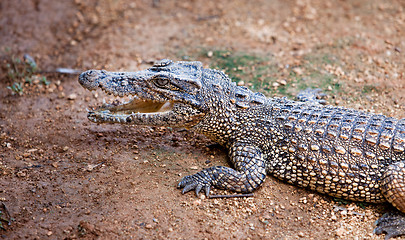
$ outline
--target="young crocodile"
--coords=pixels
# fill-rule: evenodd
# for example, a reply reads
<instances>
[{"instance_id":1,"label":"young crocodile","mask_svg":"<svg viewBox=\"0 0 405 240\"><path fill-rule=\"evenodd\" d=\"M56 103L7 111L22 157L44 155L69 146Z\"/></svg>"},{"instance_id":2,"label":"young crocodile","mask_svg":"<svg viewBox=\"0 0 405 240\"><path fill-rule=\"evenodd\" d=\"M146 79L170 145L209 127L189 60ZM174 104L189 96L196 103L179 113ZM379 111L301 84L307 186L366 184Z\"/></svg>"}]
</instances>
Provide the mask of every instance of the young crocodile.
<instances>
[{"instance_id":1,"label":"young crocodile","mask_svg":"<svg viewBox=\"0 0 405 240\"><path fill-rule=\"evenodd\" d=\"M84 88L91 90L101 89L116 96L132 96L133 100L126 103L106 104L88 112L88 119L97 123L116 123L136 125L185 127L205 135L229 149L229 154L233 167L215 166L183 178L178 185L184 193L194 189L197 194L202 190L208 195L212 187L248 193L253 191L264 182L267 173L289 183L340 198L352 200L376 203L388 201L400 211L405 213L405 150L405 119L398 120L393 118L335 106L323 106L315 101L298 102L282 98L266 98L262 93L255 93L242 86L237 86L221 71L203 68L201 62L173 62L169 59L156 62L150 69L132 73L109 72L102 70L90 70L80 74L79 81ZM405 217L389 214L382 217L377 224L376 233L387 232L387 238L405 233Z\"/></svg>"}]
</instances>

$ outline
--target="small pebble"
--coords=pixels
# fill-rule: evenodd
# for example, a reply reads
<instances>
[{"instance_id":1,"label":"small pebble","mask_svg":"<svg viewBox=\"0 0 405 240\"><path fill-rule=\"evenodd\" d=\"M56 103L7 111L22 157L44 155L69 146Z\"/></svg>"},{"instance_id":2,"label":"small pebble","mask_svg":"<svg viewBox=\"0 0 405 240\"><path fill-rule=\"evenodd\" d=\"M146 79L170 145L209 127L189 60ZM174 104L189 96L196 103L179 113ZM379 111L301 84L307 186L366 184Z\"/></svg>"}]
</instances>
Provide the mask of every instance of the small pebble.
<instances>
[{"instance_id":1,"label":"small pebble","mask_svg":"<svg viewBox=\"0 0 405 240\"><path fill-rule=\"evenodd\" d=\"M279 81L278 79L278 83L281 85L285 86L287 83L288 82L284 79L280 79Z\"/></svg>"},{"instance_id":2,"label":"small pebble","mask_svg":"<svg viewBox=\"0 0 405 240\"><path fill-rule=\"evenodd\" d=\"M337 236L341 237L345 235L346 231L343 227L341 227L337 229L335 233Z\"/></svg>"},{"instance_id":3,"label":"small pebble","mask_svg":"<svg viewBox=\"0 0 405 240\"><path fill-rule=\"evenodd\" d=\"M300 68L294 68L293 71L295 73L298 75L302 75L303 74L303 70Z\"/></svg>"},{"instance_id":4,"label":"small pebble","mask_svg":"<svg viewBox=\"0 0 405 240\"><path fill-rule=\"evenodd\" d=\"M73 93L68 95L68 100L75 100L77 98L77 94Z\"/></svg>"},{"instance_id":5,"label":"small pebble","mask_svg":"<svg viewBox=\"0 0 405 240\"><path fill-rule=\"evenodd\" d=\"M236 84L239 86L244 86L245 85L244 81L240 81Z\"/></svg>"}]
</instances>

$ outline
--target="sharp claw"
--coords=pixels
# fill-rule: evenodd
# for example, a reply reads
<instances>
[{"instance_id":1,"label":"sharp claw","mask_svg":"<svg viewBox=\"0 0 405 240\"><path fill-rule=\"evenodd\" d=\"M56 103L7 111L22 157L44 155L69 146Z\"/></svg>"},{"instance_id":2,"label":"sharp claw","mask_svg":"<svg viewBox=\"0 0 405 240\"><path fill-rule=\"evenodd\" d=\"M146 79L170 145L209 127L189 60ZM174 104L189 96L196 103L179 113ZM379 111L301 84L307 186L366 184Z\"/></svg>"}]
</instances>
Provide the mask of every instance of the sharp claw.
<instances>
[{"instance_id":1,"label":"sharp claw","mask_svg":"<svg viewBox=\"0 0 405 240\"><path fill-rule=\"evenodd\" d=\"M405 217L403 214L399 213L386 213L374 223L376 227L373 232L375 234L379 234L386 233L385 238L387 240L394 237L402 235L405 235L405 226L404 228Z\"/></svg>"},{"instance_id":2,"label":"sharp claw","mask_svg":"<svg viewBox=\"0 0 405 240\"><path fill-rule=\"evenodd\" d=\"M188 177L190 176L186 176L182 178L177 187L180 188L182 188L186 186L188 182Z\"/></svg>"},{"instance_id":3,"label":"sharp claw","mask_svg":"<svg viewBox=\"0 0 405 240\"><path fill-rule=\"evenodd\" d=\"M207 187L206 185L204 189L206 197L209 197L210 190L210 186L208 184Z\"/></svg>"},{"instance_id":4,"label":"sharp claw","mask_svg":"<svg viewBox=\"0 0 405 240\"><path fill-rule=\"evenodd\" d=\"M198 197L200 190L201 192L202 186L201 185L197 185L195 189L195 190L197 197Z\"/></svg>"},{"instance_id":5,"label":"sharp claw","mask_svg":"<svg viewBox=\"0 0 405 240\"><path fill-rule=\"evenodd\" d=\"M199 196L199 194L202 190L204 191L206 196L209 197L210 187L211 187L209 183L202 180L200 176L196 174L195 175L191 175L183 177L177 186L179 188L183 188L182 191L183 195L184 194L192 190L194 190L197 196Z\"/></svg>"},{"instance_id":6,"label":"sharp claw","mask_svg":"<svg viewBox=\"0 0 405 240\"><path fill-rule=\"evenodd\" d=\"M190 191L196 187L196 183L191 184L187 185L183 188L182 193L185 194L185 193Z\"/></svg>"}]
</instances>

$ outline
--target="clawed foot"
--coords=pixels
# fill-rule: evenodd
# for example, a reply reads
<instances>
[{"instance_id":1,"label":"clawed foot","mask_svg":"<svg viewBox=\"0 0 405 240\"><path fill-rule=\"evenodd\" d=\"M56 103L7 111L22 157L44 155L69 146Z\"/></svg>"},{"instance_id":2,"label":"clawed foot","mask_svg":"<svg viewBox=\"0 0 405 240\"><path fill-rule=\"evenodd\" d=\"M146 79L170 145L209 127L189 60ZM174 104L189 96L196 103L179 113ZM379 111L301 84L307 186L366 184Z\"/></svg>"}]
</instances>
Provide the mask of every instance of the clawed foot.
<instances>
[{"instance_id":1,"label":"clawed foot","mask_svg":"<svg viewBox=\"0 0 405 240\"><path fill-rule=\"evenodd\" d=\"M405 215L401 213L397 212L388 212L390 213L386 213L380 218L375 222L376 227L374 231L375 234L379 234L386 233L385 240L387 240L394 237L402 235L405 235Z\"/></svg>"},{"instance_id":2,"label":"clawed foot","mask_svg":"<svg viewBox=\"0 0 405 240\"><path fill-rule=\"evenodd\" d=\"M324 105L327 103L325 99L327 98L327 94L323 93L321 89L317 88L315 89L307 88L307 89L300 92L299 93L296 98L300 101L303 102L311 102L318 103Z\"/></svg>"},{"instance_id":3,"label":"clawed foot","mask_svg":"<svg viewBox=\"0 0 405 240\"><path fill-rule=\"evenodd\" d=\"M192 190L195 190L197 197L201 190L203 190L208 198L210 190L212 184L201 176L201 172L198 173L193 175L190 175L183 178L182 179L178 185L178 188L183 188L182 192L183 194Z\"/></svg>"}]
</instances>

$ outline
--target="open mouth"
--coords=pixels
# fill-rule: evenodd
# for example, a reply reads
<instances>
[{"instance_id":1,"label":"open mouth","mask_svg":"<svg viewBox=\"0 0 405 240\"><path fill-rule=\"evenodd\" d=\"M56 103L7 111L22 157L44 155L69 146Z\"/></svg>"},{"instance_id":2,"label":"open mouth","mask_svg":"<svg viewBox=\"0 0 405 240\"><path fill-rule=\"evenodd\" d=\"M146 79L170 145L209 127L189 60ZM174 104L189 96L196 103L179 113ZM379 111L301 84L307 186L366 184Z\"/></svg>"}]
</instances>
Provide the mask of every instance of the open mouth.
<instances>
[{"instance_id":1,"label":"open mouth","mask_svg":"<svg viewBox=\"0 0 405 240\"><path fill-rule=\"evenodd\" d=\"M139 113L159 113L171 111L173 107L173 102L160 102L144 100L134 99L127 102L121 103L117 100L110 104L104 104L95 111L107 111L112 114L123 115L129 115Z\"/></svg>"},{"instance_id":2,"label":"open mouth","mask_svg":"<svg viewBox=\"0 0 405 240\"><path fill-rule=\"evenodd\" d=\"M116 100L111 103L105 103L101 106L88 110L88 117L91 121L96 122L112 122L127 123L131 123L134 118L142 117L146 118L155 115L163 114L172 111L174 103L169 101L167 102L161 102L149 100L142 100L135 97L135 98L125 102L121 102L120 100Z\"/></svg>"}]
</instances>

